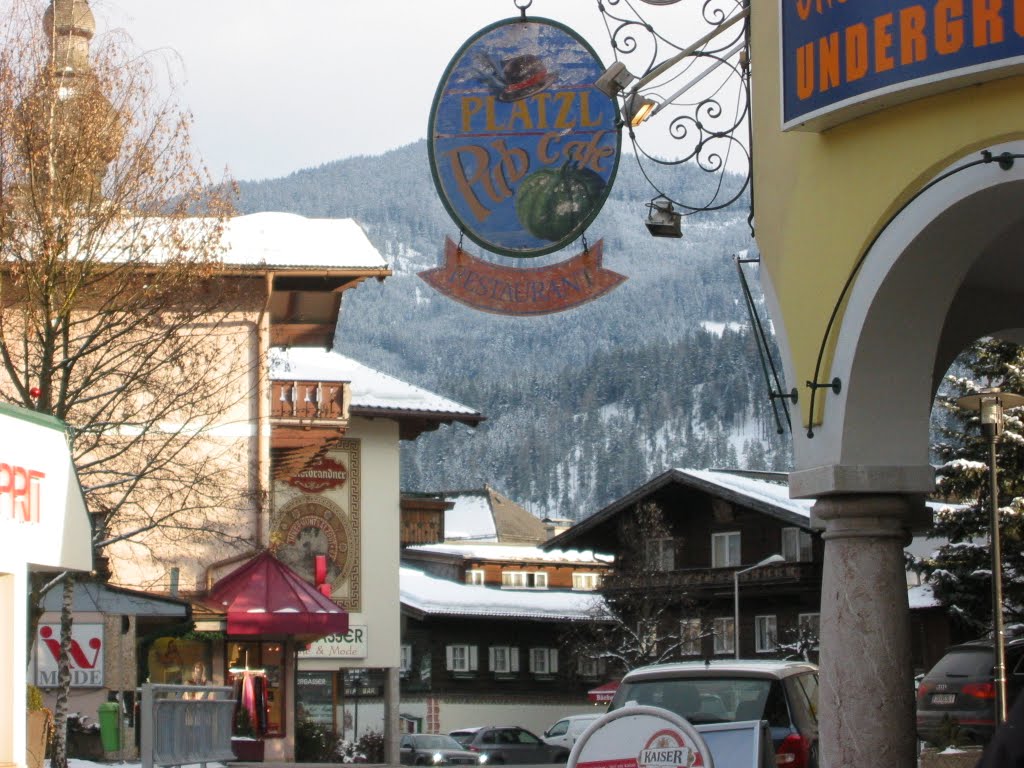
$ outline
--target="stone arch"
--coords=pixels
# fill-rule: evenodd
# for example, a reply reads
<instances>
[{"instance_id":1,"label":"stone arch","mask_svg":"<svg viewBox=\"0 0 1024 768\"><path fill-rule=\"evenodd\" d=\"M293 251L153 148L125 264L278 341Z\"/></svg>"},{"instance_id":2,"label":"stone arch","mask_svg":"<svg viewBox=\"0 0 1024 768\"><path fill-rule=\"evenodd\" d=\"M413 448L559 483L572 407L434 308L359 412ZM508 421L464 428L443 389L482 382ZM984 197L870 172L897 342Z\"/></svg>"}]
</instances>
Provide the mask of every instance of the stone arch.
<instances>
[{"instance_id":1,"label":"stone arch","mask_svg":"<svg viewBox=\"0 0 1024 768\"><path fill-rule=\"evenodd\" d=\"M831 374L843 382L840 396L823 389L818 396L824 398L823 421L811 439L802 432L794 435L798 472L820 467L848 467L845 479L817 477L813 483L819 491L921 492L931 489L928 425L932 401L940 379L956 355L976 338L988 334L1024 338L1024 157L1005 169L998 162L976 163L982 156L976 152L953 163L895 215L868 250L852 288L839 330ZM989 148L994 157L1004 152L1024 154L1024 142L1013 142Z\"/></svg>"}]
</instances>

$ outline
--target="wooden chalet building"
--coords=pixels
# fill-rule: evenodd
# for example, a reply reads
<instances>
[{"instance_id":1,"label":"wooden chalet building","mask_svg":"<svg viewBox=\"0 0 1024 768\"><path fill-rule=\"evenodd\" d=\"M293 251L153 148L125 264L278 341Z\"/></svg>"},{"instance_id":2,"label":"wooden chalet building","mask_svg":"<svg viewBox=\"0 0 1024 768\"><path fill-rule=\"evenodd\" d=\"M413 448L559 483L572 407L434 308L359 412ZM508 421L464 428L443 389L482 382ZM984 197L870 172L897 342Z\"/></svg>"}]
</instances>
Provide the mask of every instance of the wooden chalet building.
<instances>
[{"instance_id":1,"label":"wooden chalet building","mask_svg":"<svg viewBox=\"0 0 1024 768\"><path fill-rule=\"evenodd\" d=\"M547 538L547 526L530 512L488 486L477 490L403 497L403 543L401 581L402 633L401 695L403 724L411 731L446 732L460 727L498 723L519 725L538 733L565 714L593 711L586 692L604 680L602 663L581 661L564 645L565 634L576 623L600 620L604 605L597 590L612 558L579 551L545 551L536 546ZM433 543L422 543L431 506L439 519L428 528L445 534Z\"/></svg>"},{"instance_id":2,"label":"wooden chalet building","mask_svg":"<svg viewBox=\"0 0 1024 768\"><path fill-rule=\"evenodd\" d=\"M735 656L734 575L739 573L741 657L774 657L780 655L777 643L795 639L801 626L816 634L820 597L823 545L810 523L810 502L789 499L787 486L766 475L756 478L723 472L671 469L542 545L544 549L573 547L615 554L615 589L670 591L679 597L681 632L693 638L683 650L683 657L705 658ZM751 568L774 555L781 561ZM651 514L661 518L652 523Z\"/></svg>"},{"instance_id":3,"label":"wooden chalet building","mask_svg":"<svg viewBox=\"0 0 1024 768\"><path fill-rule=\"evenodd\" d=\"M812 527L810 512L812 500L790 499L784 474L681 469L670 469L540 546L544 549L584 549L615 555L615 565L602 590L609 599L615 589L671 591L679 600L680 635L689 634L693 641L683 645L682 658L735 657L735 620L737 592L739 599L739 655L744 658L789 658L804 650L816 662L824 546L819 532ZM929 669L951 641L949 622L926 586L908 584L912 626L913 661L916 671ZM641 522L654 508L660 512L659 525Z\"/></svg>"}]
</instances>

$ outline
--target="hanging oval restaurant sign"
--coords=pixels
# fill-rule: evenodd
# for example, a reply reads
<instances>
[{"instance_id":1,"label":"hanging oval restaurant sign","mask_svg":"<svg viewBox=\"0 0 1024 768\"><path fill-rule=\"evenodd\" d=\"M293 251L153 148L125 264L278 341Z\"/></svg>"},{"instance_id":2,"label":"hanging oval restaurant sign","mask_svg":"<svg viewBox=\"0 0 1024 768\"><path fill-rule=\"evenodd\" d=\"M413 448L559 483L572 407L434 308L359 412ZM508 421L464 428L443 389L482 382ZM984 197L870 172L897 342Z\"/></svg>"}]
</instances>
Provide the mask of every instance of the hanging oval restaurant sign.
<instances>
[{"instance_id":1,"label":"hanging oval restaurant sign","mask_svg":"<svg viewBox=\"0 0 1024 768\"><path fill-rule=\"evenodd\" d=\"M506 256L535 257L561 249L579 237L604 205L616 172L621 145L616 103L593 85L605 69L591 47L569 28L550 20L524 17L504 20L482 30L469 39L451 61L435 95L430 117L429 146L432 174L443 204L464 233L483 248Z\"/></svg>"}]
</instances>

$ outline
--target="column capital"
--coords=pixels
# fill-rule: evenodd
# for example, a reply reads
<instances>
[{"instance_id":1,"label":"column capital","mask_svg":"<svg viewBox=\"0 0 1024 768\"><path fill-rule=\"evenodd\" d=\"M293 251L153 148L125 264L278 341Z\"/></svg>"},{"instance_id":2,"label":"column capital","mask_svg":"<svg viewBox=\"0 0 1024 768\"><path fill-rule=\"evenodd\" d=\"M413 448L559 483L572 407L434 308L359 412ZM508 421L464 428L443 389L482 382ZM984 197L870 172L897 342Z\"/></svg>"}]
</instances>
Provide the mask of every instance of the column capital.
<instances>
[{"instance_id":1,"label":"column capital","mask_svg":"<svg viewBox=\"0 0 1024 768\"><path fill-rule=\"evenodd\" d=\"M931 513L924 502L924 496L917 494L843 494L818 498L811 510L811 522L814 527L824 529L822 539L845 538L898 538L909 544L914 531L931 526Z\"/></svg>"}]
</instances>

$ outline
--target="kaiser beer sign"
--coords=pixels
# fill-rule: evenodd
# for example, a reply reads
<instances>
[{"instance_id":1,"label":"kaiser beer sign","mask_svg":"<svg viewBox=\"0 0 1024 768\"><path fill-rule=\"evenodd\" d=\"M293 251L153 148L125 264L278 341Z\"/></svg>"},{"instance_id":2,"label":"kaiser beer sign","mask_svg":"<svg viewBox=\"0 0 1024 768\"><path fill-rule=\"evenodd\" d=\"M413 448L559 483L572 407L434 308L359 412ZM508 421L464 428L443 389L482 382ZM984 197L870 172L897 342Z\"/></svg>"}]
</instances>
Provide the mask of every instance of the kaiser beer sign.
<instances>
[{"instance_id":1,"label":"kaiser beer sign","mask_svg":"<svg viewBox=\"0 0 1024 768\"><path fill-rule=\"evenodd\" d=\"M604 205L617 170L621 141L616 103L593 85L605 69L589 45L571 30L553 21L522 17L497 22L472 36L450 62L436 93L430 116L429 153L432 173L441 201L464 235L485 249L502 256L534 257L560 250L580 238ZM625 278L600 268L600 254L583 247L584 260L574 266L572 275L535 270L527 279L516 275L516 270L471 259L461 248L461 238L453 256L450 248L443 268L421 275L440 291L473 307L510 314L536 314L560 310L603 294Z\"/></svg>"}]
</instances>

